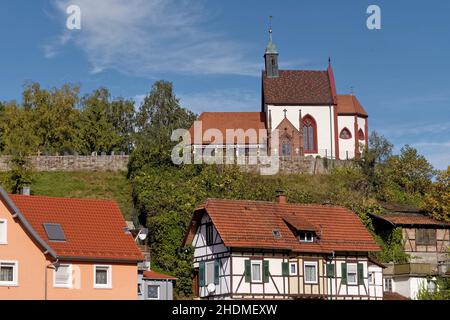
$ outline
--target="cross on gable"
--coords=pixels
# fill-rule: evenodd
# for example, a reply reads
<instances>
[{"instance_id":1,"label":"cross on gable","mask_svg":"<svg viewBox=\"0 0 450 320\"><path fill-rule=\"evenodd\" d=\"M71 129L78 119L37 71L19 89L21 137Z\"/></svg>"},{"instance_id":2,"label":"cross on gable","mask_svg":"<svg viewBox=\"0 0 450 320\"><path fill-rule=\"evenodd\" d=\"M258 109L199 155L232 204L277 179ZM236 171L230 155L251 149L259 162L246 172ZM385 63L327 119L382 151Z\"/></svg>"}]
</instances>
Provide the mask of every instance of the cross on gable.
<instances>
[{"instance_id":1,"label":"cross on gable","mask_svg":"<svg viewBox=\"0 0 450 320\"><path fill-rule=\"evenodd\" d=\"M287 110L285 109L283 110L284 114L285 119L286 117Z\"/></svg>"}]
</instances>

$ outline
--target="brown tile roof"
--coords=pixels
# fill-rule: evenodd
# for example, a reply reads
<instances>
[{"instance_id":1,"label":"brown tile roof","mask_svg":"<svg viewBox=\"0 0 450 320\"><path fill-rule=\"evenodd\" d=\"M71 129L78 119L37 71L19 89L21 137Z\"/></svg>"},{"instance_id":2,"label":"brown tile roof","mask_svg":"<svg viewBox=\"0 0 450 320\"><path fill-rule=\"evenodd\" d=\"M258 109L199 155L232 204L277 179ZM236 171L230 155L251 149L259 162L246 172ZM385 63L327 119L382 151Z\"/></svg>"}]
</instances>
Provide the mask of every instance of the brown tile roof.
<instances>
[{"instance_id":1,"label":"brown tile roof","mask_svg":"<svg viewBox=\"0 0 450 320\"><path fill-rule=\"evenodd\" d=\"M400 293L392 292L383 292L383 300L410 300L410 299L404 296L399 294Z\"/></svg>"},{"instance_id":2,"label":"brown tile roof","mask_svg":"<svg viewBox=\"0 0 450 320\"><path fill-rule=\"evenodd\" d=\"M153 271L144 271L143 273L143 277L149 279L154 279L173 280L177 280L177 278L173 276L167 275Z\"/></svg>"},{"instance_id":3,"label":"brown tile roof","mask_svg":"<svg viewBox=\"0 0 450 320\"><path fill-rule=\"evenodd\" d=\"M330 83L329 75L327 71L284 70L279 70L279 77L273 78L269 78L263 72L263 96L265 104L277 104L315 105L329 105L334 104L332 91Z\"/></svg>"},{"instance_id":4,"label":"brown tile roof","mask_svg":"<svg viewBox=\"0 0 450 320\"><path fill-rule=\"evenodd\" d=\"M36 232L56 253L60 259L64 257L73 257L77 259L86 259L90 260L101 259L106 259L114 261L138 261L143 260L142 254L130 234L125 234L124 229L127 225L116 203L109 200L85 199L60 198L41 196L8 195L23 214ZM67 240L63 242L50 241L43 227L43 223L51 223L60 224Z\"/></svg>"},{"instance_id":5,"label":"brown tile roof","mask_svg":"<svg viewBox=\"0 0 450 320\"><path fill-rule=\"evenodd\" d=\"M194 219L201 219L201 212L206 212L211 218L226 246L231 247L281 249L302 252L362 251L380 251L379 247L364 226L356 214L343 207L326 206L322 205L282 204L272 202L233 200L210 199L203 205L199 206L194 214ZM320 231L320 241L312 243L300 243L285 221L286 218L294 220L301 219L306 221ZM185 243L192 241L193 233L191 229L186 236ZM274 237L273 230L277 230L281 233L281 237Z\"/></svg>"},{"instance_id":6,"label":"brown tile roof","mask_svg":"<svg viewBox=\"0 0 450 320\"><path fill-rule=\"evenodd\" d=\"M450 223L443 221L436 220L429 216L423 214L405 213L387 213L378 215L371 214L372 217L383 220L397 226L433 226L443 228L450 228Z\"/></svg>"},{"instance_id":7,"label":"brown tile roof","mask_svg":"<svg viewBox=\"0 0 450 320\"><path fill-rule=\"evenodd\" d=\"M337 99L338 103L337 106L337 111L338 115L358 115L363 117L367 117L368 115L367 113L358 100L354 95L337 95Z\"/></svg>"},{"instance_id":8,"label":"brown tile roof","mask_svg":"<svg viewBox=\"0 0 450 320\"><path fill-rule=\"evenodd\" d=\"M217 129L222 133L224 141L226 138L226 129L232 129L234 130L239 129L245 130L252 129L256 130L256 134L257 142L250 141L247 136L245 140L246 143L259 144L259 134L260 129L267 130L265 122L265 113L261 112L204 112L199 116L198 121L201 121L202 125L202 144L208 144L212 142L211 139L203 139L205 131L208 129ZM194 135L194 125L189 130L193 144L197 144ZM233 144L238 142L237 138L235 137Z\"/></svg>"}]
</instances>

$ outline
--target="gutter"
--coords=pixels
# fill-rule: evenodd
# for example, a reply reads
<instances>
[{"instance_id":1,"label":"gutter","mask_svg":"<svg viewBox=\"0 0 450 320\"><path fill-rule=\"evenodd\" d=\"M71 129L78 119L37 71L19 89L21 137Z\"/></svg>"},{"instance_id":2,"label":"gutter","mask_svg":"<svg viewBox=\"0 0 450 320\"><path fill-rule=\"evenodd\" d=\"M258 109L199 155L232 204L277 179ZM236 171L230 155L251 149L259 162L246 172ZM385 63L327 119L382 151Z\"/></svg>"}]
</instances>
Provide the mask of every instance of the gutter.
<instances>
[{"instance_id":1,"label":"gutter","mask_svg":"<svg viewBox=\"0 0 450 320\"><path fill-rule=\"evenodd\" d=\"M22 224L24 228L34 239L41 247L45 249L43 254L48 254L56 260L58 258L56 252L40 237L27 220L23 214L16 206L4 189L0 186L0 197L2 201L12 214L13 218L18 218Z\"/></svg>"}]
</instances>

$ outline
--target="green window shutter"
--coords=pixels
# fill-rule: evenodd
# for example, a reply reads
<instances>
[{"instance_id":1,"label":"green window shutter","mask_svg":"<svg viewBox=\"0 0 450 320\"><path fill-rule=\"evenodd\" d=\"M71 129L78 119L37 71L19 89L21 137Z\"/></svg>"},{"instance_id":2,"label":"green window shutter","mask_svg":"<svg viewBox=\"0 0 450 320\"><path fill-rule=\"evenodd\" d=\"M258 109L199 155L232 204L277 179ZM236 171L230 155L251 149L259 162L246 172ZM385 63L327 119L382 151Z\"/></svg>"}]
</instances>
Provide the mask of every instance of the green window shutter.
<instances>
[{"instance_id":1,"label":"green window shutter","mask_svg":"<svg viewBox=\"0 0 450 320\"><path fill-rule=\"evenodd\" d=\"M220 264L220 260L215 260L214 263L214 284L218 285L219 283Z\"/></svg>"},{"instance_id":2,"label":"green window shutter","mask_svg":"<svg viewBox=\"0 0 450 320\"><path fill-rule=\"evenodd\" d=\"M199 267L199 285L200 287L205 286L205 264L204 262L200 262Z\"/></svg>"},{"instance_id":3,"label":"green window shutter","mask_svg":"<svg viewBox=\"0 0 450 320\"><path fill-rule=\"evenodd\" d=\"M341 266L341 274L342 278L341 283L343 284L347 284L347 265L346 263L342 263Z\"/></svg>"},{"instance_id":4,"label":"green window shutter","mask_svg":"<svg viewBox=\"0 0 450 320\"><path fill-rule=\"evenodd\" d=\"M289 263L287 262L282 262L282 275L285 276L289 276Z\"/></svg>"},{"instance_id":5,"label":"green window shutter","mask_svg":"<svg viewBox=\"0 0 450 320\"><path fill-rule=\"evenodd\" d=\"M364 265L362 263L358 263L357 267L358 277L358 284L360 285L364 284Z\"/></svg>"},{"instance_id":6,"label":"green window shutter","mask_svg":"<svg viewBox=\"0 0 450 320\"><path fill-rule=\"evenodd\" d=\"M245 282L249 283L250 281L251 283L251 267L250 260L245 260Z\"/></svg>"},{"instance_id":7,"label":"green window shutter","mask_svg":"<svg viewBox=\"0 0 450 320\"><path fill-rule=\"evenodd\" d=\"M269 261L265 260L263 262L263 281L264 283L268 283L269 281Z\"/></svg>"},{"instance_id":8,"label":"green window shutter","mask_svg":"<svg viewBox=\"0 0 450 320\"><path fill-rule=\"evenodd\" d=\"M326 276L331 278L335 276L334 273L334 264L327 264L326 267Z\"/></svg>"}]
</instances>

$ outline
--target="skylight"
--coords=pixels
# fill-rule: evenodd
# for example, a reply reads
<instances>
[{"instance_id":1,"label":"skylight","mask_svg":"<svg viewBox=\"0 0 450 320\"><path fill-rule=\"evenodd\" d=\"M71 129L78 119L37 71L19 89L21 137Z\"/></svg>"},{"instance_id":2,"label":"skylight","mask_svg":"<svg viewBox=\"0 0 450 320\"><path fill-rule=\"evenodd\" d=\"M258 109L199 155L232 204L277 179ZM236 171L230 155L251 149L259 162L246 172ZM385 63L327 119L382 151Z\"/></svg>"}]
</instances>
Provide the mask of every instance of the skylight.
<instances>
[{"instance_id":1,"label":"skylight","mask_svg":"<svg viewBox=\"0 0 450 320\"><path fill-rule=\"evenodd\" d=\"M43 226L47 234L49 240L52 241L66 241L65 235L60 224L50 223L44 223Z\"/></svg>"}]
</instances>

